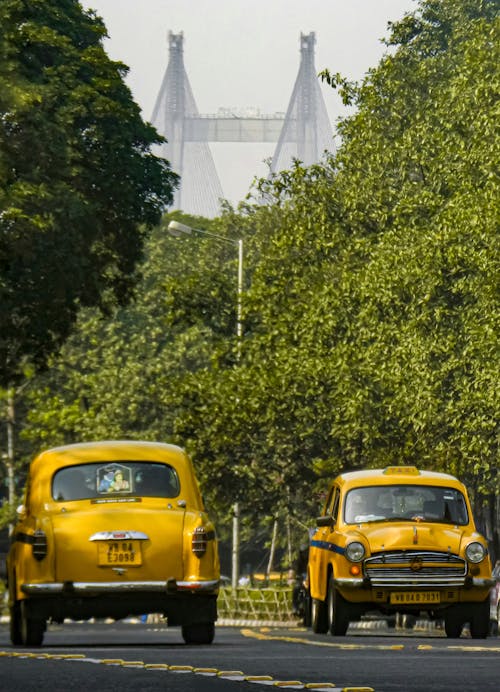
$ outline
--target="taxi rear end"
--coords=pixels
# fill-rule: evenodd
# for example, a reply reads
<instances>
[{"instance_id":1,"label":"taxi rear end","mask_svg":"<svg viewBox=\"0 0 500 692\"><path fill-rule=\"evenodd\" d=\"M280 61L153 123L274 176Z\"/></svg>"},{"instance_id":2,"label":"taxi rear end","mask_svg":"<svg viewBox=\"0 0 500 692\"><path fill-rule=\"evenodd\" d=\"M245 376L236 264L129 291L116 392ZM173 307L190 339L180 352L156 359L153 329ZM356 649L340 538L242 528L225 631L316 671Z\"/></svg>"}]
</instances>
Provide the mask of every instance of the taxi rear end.
<instances>
[{"instance_id":1,"label":"taxi rear end","mask_svg":"<svg viewBox=\"0 0 500 692\"><path fill-rule=\"evenodd\" d=\"M31 465L24 506L13 536L13 543L8 560L8 574L12 640L14 644L41 644L47 621L63 622L64 618L81 619L96 617L122 618L133 614L162 613L167 617L169 625L181 625L185 642L209 643L213 640L219 577L219 566L215 530L205 511L190 460L180 448L170 445L142 442L101 442L61 447L43 453Z\"/></svg>"}]
</instances>

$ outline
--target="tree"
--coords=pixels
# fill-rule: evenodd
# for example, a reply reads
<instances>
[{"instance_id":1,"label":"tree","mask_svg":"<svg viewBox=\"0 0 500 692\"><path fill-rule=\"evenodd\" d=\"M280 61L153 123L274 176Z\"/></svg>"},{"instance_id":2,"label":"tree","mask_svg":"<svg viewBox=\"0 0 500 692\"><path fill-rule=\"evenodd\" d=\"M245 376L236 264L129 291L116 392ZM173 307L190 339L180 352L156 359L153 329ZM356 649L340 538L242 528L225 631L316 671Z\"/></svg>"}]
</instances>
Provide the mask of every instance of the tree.
<instances>
[{"instance_id":1,"label":"tree","mask_svg":"<svg viewBox=\"0 0 500 692\"><path fill-rule=\"evenodd\" d=\"M154 156L151 147L163 141L152 126L142 121L139 110L123 80L127 70L123 64L109 60L101 43L106 34L104 24L91 12L84 12L76 0L3 0L0 9L0 304L0 387L10 385L20 378L24 360L43 366L48 356L68 337L80 306L98 306L107 310L116 300L121 305L130 297L147 229L157 223L166 204L170 203L176 179L167 162Z\"/></svg>"},{"instance_id":2,"label":"tree","mask_svg":"<svg viewBox=\"0 0 500 692\"><path fill-rule=\"evenodd\" d=\"M200 472L206 497L223 512L238 498L245 514L256 516L290 516L306 524L317 513L320 489L340 470L407 463L458 474L473 490L478 510L498 491L498 339L499 327L497 261L499 192L498 161L499 24L497 0L422 1L417 12L391 27L391 51L348 96L356 99L357 111L341 124L343 144L337 156L307 169L299 164L258 184L255 204L250 201L212 221L208 230L245 241L244 335L240 360L234 357L234 256L202 239L179 242L159 234L153 240L144 269L145 280L133 310L117 312L118 324L105 325L106 338L95 339L95 326L74 338L78 357L65 351L48 384L48 396L32 407L34 440L47 433L56 442L61 430L89 436L105 429L163 436L188 447ZM95 408L83 416L78 402L91 383ZM113 368L122 356L124 378L113 388ZM488 519L492 544L499 548L493 510ZM189 225L200 227L202 220L186 220ZM73 410L76 421L64 416Z\"/></svg>"},{"instance_id":3,"label":"tree","mask_svg":"<svg viewBox=\"0 0 500 692\"><path fill-rule=\"evenodd\" d=\"M343 146L338 156L324 166L305 171L299 166L262 185L271 206L251 208L239 227L249 230L247 261L251 268L251 286L245 298L245 336L242 363L233 370L214 371L204 388L205 404L186 412L185 431L202 431L194 442L202 457L208 447L220 462L217 484L249 496L254 507L271 507L288 496L286 488L300 489L296 496L310 497L312 470L331 476L341 469L406 462L455 473L464 479L479 500L498 491L498 283L497 278L498 186L499 3L452 1L422 2L418 13L393 26L388 43L396 47L356 90L357 112L342 123Z\"/></svg>"}]
</instances>

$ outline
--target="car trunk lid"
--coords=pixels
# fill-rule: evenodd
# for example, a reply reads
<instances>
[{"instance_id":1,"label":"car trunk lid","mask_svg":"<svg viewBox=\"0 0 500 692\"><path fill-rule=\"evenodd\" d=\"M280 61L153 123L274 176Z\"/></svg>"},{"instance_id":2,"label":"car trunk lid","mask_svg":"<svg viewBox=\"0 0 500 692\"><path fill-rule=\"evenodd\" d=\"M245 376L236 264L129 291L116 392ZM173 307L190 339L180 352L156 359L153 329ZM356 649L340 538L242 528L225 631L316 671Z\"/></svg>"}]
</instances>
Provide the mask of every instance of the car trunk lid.
<instances>
[{"instance_id":1,"label":"car trunk lid","mask_svg":"<svg viewBox=\"0 0 500 692\"><path fill-rule=\"evenodd\" d=\"M55 580L60 582L141 581L162 581L183 579L183 532L185 509L181 507L161 508L157 506L132 506L126 511L121 503L95 506L89 501L79 501L62 508L59 514L53 515ZM158 505L162 500L153 500L148 505Z\"/></svg>"}]
</instances>

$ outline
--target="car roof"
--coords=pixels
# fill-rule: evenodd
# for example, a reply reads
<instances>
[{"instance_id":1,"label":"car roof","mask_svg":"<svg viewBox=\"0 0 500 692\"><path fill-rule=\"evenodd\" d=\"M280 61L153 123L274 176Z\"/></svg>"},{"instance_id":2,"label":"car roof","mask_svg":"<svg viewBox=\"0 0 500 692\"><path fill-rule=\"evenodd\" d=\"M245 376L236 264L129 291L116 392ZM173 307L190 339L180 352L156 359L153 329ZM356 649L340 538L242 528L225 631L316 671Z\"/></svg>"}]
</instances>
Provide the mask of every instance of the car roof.
<instances>
[{"instance_id":1,"label":"car roof","mask_svg":"<svg viewBox=\"0 0 500 692\"><path fill-rule=\"evenodd\" d=\"M31 462L30 471L32 475L45 474L60 467L93 462L132 461L155 461L172 464L179 470L181 468L190 469L191 463L185 451L176 445L158 442L131 440L104 440L98 441L77 443L56 447L43 451Z\"/></svg>"},{"instance_id":2,"label":"car roof","mask_svg":"<svg viewBox=\"0 0 500 692\"><path fill-rule=\"evenodd\" d=\"M115 455L152 453L154 449L164 453L179 454L184 455L185 453L183 449L175 445L166 443L137 440L104 440L98 441L75 443L54 447L41 452L36 458L43 456L64 456L68 458L74 457L80 460L91 460L97 455L108 454Z\"/></svg>"},{"instance_id":3,"label":"car roof","mask_svg":"<svg viewBox=\"0 0 500 692\"><path fill-rule=\"evenodd\" d=\"M463 484L455 477L449 474L418 469L414 466L391 466L384 469L369 469L342 473L335 480L335 482L348 488L353 487L376 485L392 485L397 484L420 485L444 485L453 486L457 488L463 488Z\"/></svg>"},{"instance_id":4,"label":"car roof","mask_svg":"<svg viewBox=\"0 0 500 692\"><path fill-rule=\"evenodd\" d=\"M36 494L35 502L44 502L46 497L50 496L50 485L53 474L61 468L94 462L98 463L134 461L139 462L157 462L170 464L174 467L179 477L188 504L202 509L203 505L192 463L188 455L182 448L172 444L158 442L135 440L105 440L99 441L76 443L48 449L42 452L30 463L30 482L37 491L32 493L32 497Z\"/></svg>"}]
</instances>

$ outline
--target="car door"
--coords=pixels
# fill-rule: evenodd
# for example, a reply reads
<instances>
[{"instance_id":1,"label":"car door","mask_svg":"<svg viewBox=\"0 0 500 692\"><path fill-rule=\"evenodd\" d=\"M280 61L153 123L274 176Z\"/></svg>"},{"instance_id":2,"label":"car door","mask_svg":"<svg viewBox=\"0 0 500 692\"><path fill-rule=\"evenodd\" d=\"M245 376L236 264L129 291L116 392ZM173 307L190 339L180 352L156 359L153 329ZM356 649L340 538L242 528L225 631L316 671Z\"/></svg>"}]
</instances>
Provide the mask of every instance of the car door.
<instances>
[{"instance_id":1,"label":"car door","mask_svg":"<svg viewBox=\"0 0 500 692\"><path fill-rule=\"evenodd\" d=\"M339 550L336 531L340 501L340 488L334 484L331 489L326 501L323 513L317 520L318 527L311 540L310 559L310 574L311 596L322 601L326 599L328 567L334 562L335 554Z\"/></svg>"}]
</instances>

